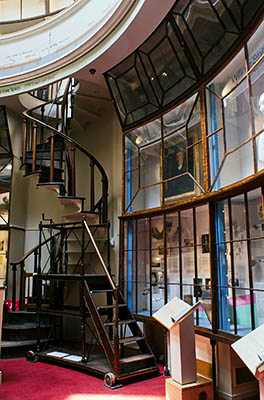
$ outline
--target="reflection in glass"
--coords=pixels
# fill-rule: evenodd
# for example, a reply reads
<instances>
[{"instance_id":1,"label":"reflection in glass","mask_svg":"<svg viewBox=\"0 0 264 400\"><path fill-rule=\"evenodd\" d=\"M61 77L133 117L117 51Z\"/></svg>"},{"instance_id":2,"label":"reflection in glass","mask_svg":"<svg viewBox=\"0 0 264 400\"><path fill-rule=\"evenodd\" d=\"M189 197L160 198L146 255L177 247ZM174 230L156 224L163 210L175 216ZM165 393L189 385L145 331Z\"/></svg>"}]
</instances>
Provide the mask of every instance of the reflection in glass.
<instances>
[{"instance_id":1,"label":"reflection in glass","mask_svg":"<svg viewBox=\"0 0 264 400\"><path fill-rule=\"evenodd\" d=\"M177 130L186 124L193 106L196 96L193 96L186 101L169 112L163 115L163 124L164 128L163 132L164 136L166 136L171 133Z\"/></svg>"},{"instance_id":2,"label":"reflection in glass","mask_svg":"<svg viewBox=\"0 0 264 400\"><path fill-rule=\"evenodd\" d=\"M236 89L231 92L232 93L223 99L224 106L225 130L226 144L226 151L228 152L241 144L251 137L248 94L247 82L245 79Z\"/></svg>"},{"instance_id":3,"label":"reflection in glass","mask_svg":"<svg viewBox=\"0 0 264 400\"><path fill-rule=\"evenodd\" d=\"M160 184L142 189L140 189L135 198L132 204L132 210L134 211L138 211L146 209L154 208L155 207L159 207L161 202L160 195L161 191L160 186Z\"/></svg>"},{"instance_id":4,"label":"reflection in glass","mask_svg":"<svg viewBox=\"0 0 264 400\"><path fill-rule=\"evenodd\" d=\"M253 174L254 172L253 163L253 159L252 144L253 143L249 142L227 156L223 164L223 166L219 175L220 181L220 187L224 187L243 179ZM232 174L229 173L232 171Z\"/></svg>"},{"instance_id":5,"label":"reflection in glass","mask_svg":"<svg viewBox=\"0 0 264 400\"><path fill-rule=\"evenodd\" d=\"M208 87L206 91L206 96L207 118L207 128L208 134L212 133L221 128L222 128L222 104L221 99L215 95L214 90L214 84L210 84Z\"/></svg>"},{"instance_id":6,"label":"reflection in glass","mask_svg":"<svg viewBox=\"0 0 264 400\"><path fill-rule=\"evenodd\" d=\"M140 167L140 186L142 187L154 184L161 181L160 172L160 166L161 146L160 142L156 143L140 149L139 157Z\"/></svg>"},{"instance_id":7,"label":"reflection in glass","mask_svg":"<svg viewBox=\"0 0 264 400\"><path fill-rule=\"evenodd\" d=\"M212 185L219 169L221 161L223 160L224 156L224 138L223 131L221 130L219 131L208 138L209 161L210 169L209 167L210 175L210 184ZM218 176L214 184L214 188L215 190L219 189L220 185L220 181Z\"/></svg>"},{"instance_id":8,"label":"reflection in glass","mask_svg":"<svg viewBox=\"0 0 264 400\"><path fill-rule=\"evenodd\" d=\"M259 187L258 189L248 192L248 211L249 221L250 237L253 238L263 237L264 235L264 219L262 201L261 189Z\"/></svg>"},{"instance_id":9,"label":"reflection in glass","mask_svg":"<svg viewBox=\"0 0 264 400\"><path fill-rule=\"evenodd\" d=\"M164 234L163 225L163 218L162 216L159 216L151 218L151 233L152 249L158 249L159 253L160 256L164 255L163 238Z\"/></svg>"},{"instance_id":10,"label":"reflection in glass","mask_svg":"<svg viewBox=\"0 0 264 400\"><path fill-rule=\"evenodd\" d=\"M152 121L152 122L132 131L127 134L127 137L139 148L156 140L161 138L161 124L160 119L156 119L158 120Z\"/></svg>"}]
</instances>

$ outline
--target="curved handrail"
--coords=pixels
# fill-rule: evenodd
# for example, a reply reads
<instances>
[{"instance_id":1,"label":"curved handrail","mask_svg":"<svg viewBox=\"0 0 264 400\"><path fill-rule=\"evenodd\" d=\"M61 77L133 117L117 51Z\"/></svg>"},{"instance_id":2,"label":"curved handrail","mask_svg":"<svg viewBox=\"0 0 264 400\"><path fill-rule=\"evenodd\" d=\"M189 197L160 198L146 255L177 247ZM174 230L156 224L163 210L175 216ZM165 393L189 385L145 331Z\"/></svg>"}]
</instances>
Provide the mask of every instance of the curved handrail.
<instances>
[{"instance_id":1,"label":"curved handrail","mask_svg":"<svg viewBox=\"0 0 264 400\"><path fill-rule=\"evenodd\" d=\"M59 233L56 234L50 237L44 241L39 244L36 245L21 257L18 261L12 262L10 262L10 265L18 265L24 263L27 258L32 254L39 248L46 244L51 240L59 236Z\"/></svg>"},{"instance_id":2,"label":"curved handrail","mask_svg":"<svg viewBox=\"0 0 264 400\"><path fill-rule=\"evenodd\" d=\"M82 152L85 155L91 159L101 173L103 179L106 185L106 189L108 190L108 179L103 167L102 166L94 156L89 152L80 144L71 137L68 136L64 133L58 130L50 125L45 123L30 115L29 112L33 112L41 106L37 106L29 110L22 112L22 115L27 118L36 123L52 131L57 134L61 137L66 141ZM44 106L53 102L51 101L47 101L49 102L43 104L43 107Z\"/></svg>"},{"instance_id":3,"label":"curved handrail","mask_svg":"<svg viewBox=\"0 0 264 400\"><path fill-rule=\"evenodd\" d=\"M12 267L13 273L12 298L12 311L15 311L16 296L17 280L16 273L18 264L21 268L20 274L20 278L19 299L19 308L21 311L23 306L24 308L24 302L23 281L23 275L24 271L25 261L30 255L35 254L35 257L37 257L39 251L42 247L53 239L57 237L60 233L51 236L31 249L25 254L17 261L13 262L9 262Z\"/></svg>"},{"instance_id":4,"label":"curved handrail","mask_svg":"<svg viewBox=\"0 0 264 400\"><path fill-rule=\"evenodd\" d=\"M62 138L65 142L69 143L74 149L77 149L83 154L90 159L91 165L95 166L101 174L101 178L103 187L101 196L97 203L92 202L91 207L91 211L99 210L100 215L102 216L103 222L107 222L107 207L108 185L108 179L105 171L103 167L97 159L88 150L75 140L71 137L66 134L66 128L65 119L68 117L65 114L66 107L68 106L68 98L71 88L72 83L70 78L64 91L64 94L46 102L42 104L25 111L22 113L26 120L29 120L44 129L50 130L54 134L52 135L57 135ZM61 117L62 126L61 130L58 129L35 117L32 115L36 110L45 108L47 106L52 104L61 105L60 113ZM101 209L101 204L102 206L102 212Z\"/></svg>"}]
</instances>

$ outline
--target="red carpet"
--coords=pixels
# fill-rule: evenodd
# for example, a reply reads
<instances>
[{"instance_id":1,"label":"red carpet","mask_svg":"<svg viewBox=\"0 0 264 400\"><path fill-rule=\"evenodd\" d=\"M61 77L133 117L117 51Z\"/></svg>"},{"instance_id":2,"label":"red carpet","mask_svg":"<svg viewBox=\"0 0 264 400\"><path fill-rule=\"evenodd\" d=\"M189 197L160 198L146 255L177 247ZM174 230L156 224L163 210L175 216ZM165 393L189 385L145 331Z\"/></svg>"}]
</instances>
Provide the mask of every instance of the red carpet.
<instances>
[{"instance_id":1,"label":"red carpet","mask_svg":"<svg viewBox=\"0 0 264 400\"><path fill-rule=\"evenodd\" d=\"M98 400L114 398L118 400L133 400L131 399L156 400L165 399L165 377L161 376L140 381L126 385L119 389L112 390L105 387L102 379L96 378L81 372L79 372L52 365L39 362L35 363L28 362L23 359L13 359L9 360L0 360L0 368L3 374L3 383L0 387L0 400Z\"/></svg>"}]
</instances>

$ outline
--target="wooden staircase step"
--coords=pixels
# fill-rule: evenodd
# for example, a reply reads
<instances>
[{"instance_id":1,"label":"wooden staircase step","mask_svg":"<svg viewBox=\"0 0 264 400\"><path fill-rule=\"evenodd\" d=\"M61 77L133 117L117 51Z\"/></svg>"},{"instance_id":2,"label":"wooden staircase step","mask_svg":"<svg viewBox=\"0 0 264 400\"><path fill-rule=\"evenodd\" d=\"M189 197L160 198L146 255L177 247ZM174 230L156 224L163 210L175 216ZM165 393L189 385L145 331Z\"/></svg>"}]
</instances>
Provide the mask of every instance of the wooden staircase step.
<instances>
[{"instance_id":1,"label":"wooden staircase step","mask_svg":"<svg viewBox=\"0 0 264 400\"><path fill-rule=\"evenodd\" d=\"M33 329L37 327L37 324L33 322L29 322L27 323L4 323L2 327L5 330L26 330ZM45 324L42 324L42 326L45 326Z\"/></svg>"},{"instance_id":2,"label":"wooden staircase step","mask_svg":"<svg viewBox=\"0 0 264 400\"><path fill-rule=\"evenodd\" d=\"M151 359L155 359L154 358L152 354L138 354L140 355L136 355L120 359L120 364L128 364Z\"/></svg>"},{"instance_id":3,"label":"wooden staircase step","mask_svg":"<svg viewBox=\"0 0 264 400\"><path fill-rule=\"evenodd\" d=\"M2 349L6 348L17 347L23 347L27 346L36 345L37 343L37 339L32 339L28 340L23 340L11 341L3 340L1 343L1 347ZM42 342L42 343L47 341L47 339L41 339L40 342Z\"/></svg>"},{"instance_id":4,"label":"wooden staircase step","mask_svg":"<svg viewBox=\"0 0 264 400\"><path fill-rule=\"evenodd\" d=\"M122 325L131 323L135 323L137 322L133 319L129 319L131 320L120 320L118 321L118 325ZM104 322L104 326L114 326L115 324L115 322L113 321L111 322Z\"/></svg>"},{"instance_id":5,"label":"wooden staircase step","mask_svg":"<svg viewBox=\"0 0 264 400\"><path fill-rule=\"evenodd\" d=\"M136 342L142 340L144 340L144 337L142 336L137 336L133 337L133 336L131 337L127 337L120 339L119 340L119 344L126 344Z\"/></svg>"},{"instance_id":6,"label":"wooden staircase step","mask_svg":"<svg viewBox=\"0 0 264 400\"><path fill-rule=\"evenodd\" d=\"M97 306L97 310L101 310L106 309L104 310L114 309L115 307L114 303L113 305L105 305ZM127 307L127 304L123 303L125 304L119 304L118 307Z\"/></svg>"},{"instance_id":7,"label":"wooden staircase step","mask_svg":"<svg viewBox=\"0 0 264 400\"><path fill-rule=\"evenodd\" d=\"M90 292L91 294L96 293L108 293L113 292L113 289L109 289L111 288L107 289L96 289L90 290Z\"/></svg>"},{"instance_id":8,"label":"wooden staircase step","mask_svg":"<svg viewBox=\"0 0 264 400\"><path fill-rule=\"evenodd\" d=\"M62 182L52 182L38 183L37 186L43 188L55 191L58 193L59 193L61 188L64 184L64 182L60 181Z\"/></svg>"},{"instance_id":9,"label":"wooden staircase step","mask_svg":"<svg viewBox=\"0 0 264 400\"><path fill-rule=\"evenodd\" d=\"M97 213L82 211L80 212L73 213L65 215L64 214L64 218L68 220L74 222L72 221L77 222L82 221L82 220L84 216L88 224L89 225L95 225L99 224L99 214Z\"/></svg>"},{"instance_id":10,"label":"wooden staircase step","mask_svg":"<svg viewBox=\"0 0 264 400\"><path fill-rule=\"evenodd\" d=\"M85 202L85 197L69 196L64 196L58 195L57 197L60 202L63 206L72 205L81 210L83 205L84 200Z\"/></svg>"}]
</instances>

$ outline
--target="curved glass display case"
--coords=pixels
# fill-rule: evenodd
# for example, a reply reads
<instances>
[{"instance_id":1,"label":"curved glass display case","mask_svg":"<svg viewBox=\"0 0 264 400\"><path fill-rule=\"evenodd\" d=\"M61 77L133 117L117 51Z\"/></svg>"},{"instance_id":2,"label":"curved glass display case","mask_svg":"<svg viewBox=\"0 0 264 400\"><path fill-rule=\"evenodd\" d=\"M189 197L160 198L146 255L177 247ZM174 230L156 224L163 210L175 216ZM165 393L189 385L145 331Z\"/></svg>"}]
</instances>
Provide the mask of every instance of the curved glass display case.
<instances>
[{"instance_id":1,"label":"curved glass display case","mask_svg":"<svg viewBox=\"0 0 264 400\"><path fill-rule=\"evenodd\" d=\"M131 308L139 318L148 317L176 295L191 304L200 299L204 303L195 314L196 331L209 336L211 331L218 335L244 335L264 322L264 215L263 211L264 143L264 43L263 39L264 21L236 50L232 47L237 41L237 26L232 14L238 12L244 24L248 23L258 7L255 2L229 2L229 12L219 11L225 2L214 3L219 9L210 20L209 15L214 7L212 2L189 1L183 12L181 5L187 3L178 1L167 19L135 54L109 72L107 78L118 107L124 130L124 177L123 214L121 218L121 254L125 268L120 270L120 282ZM178 35L182 32L195 62L192 71L178 76L177 84L165 86L161 84L162 73L159 77L159 86L154 85L158 74L144 81L147 68L133 72L130 65L138 63L143 47L148 55L143 59L149 62L153 48L159 49L159 55L163 54L160 46L172 43L171 37L176 33L168 28L171 17L176 18ZM200 48L201 32L195 34L196 18L204 19L204 24L217 20L218 30L214 38L207 34L203 39L204 47ZM128 95L127 86L133 86L134 80L144 88L144 100L139 90L137 97ZM173 96L175 104L169 111L163 111L163 105L170 102ZM225 67L220 60L225 58L231 48L233 53ZM190 91L189 79L196 79L199 85ZM150 121L133 127L134 122L142 120L148 115ZM176 77L177 71L176 64L168 61ZM204 7L205 13L202 17L196 7ZM146 99L150 99L157 87L149 109ZM158 117L152 118L155 113L153 104L160 113ZM175 52L164 50L166 54L175 56ZM211 74L217 65L219 71ZM154 57L151 64L154 72ZM233 27L225 31L224 26ZM177 90L181 82L183 89ZM243 31L244 38L249 34ZM164 64L161 71L166 72ZM137 104L137 111L132 105ZM181 58L182 67L185 61Z\"/></svg>"}]
</instances>

